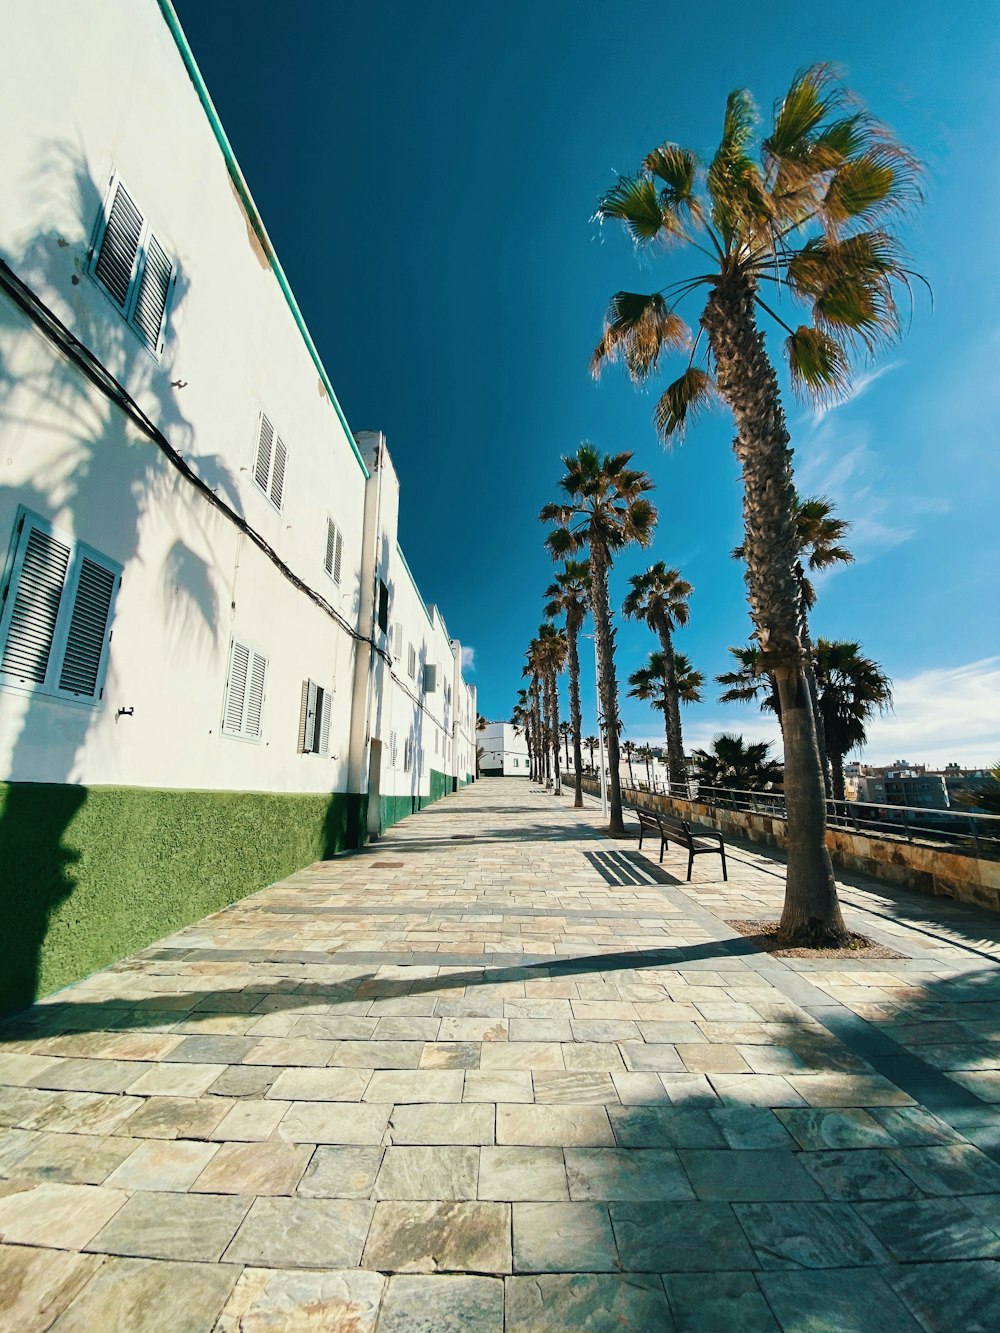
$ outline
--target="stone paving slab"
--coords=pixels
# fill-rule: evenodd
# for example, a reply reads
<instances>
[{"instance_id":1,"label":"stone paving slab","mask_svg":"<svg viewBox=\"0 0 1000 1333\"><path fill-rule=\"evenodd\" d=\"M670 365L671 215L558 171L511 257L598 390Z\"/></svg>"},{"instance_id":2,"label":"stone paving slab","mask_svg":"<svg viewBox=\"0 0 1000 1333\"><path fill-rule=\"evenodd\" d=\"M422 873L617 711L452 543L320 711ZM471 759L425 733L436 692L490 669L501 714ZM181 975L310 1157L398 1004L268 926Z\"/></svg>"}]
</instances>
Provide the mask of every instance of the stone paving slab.
<instances>
[{"instance_id":1,"label":"stone paving slab","mask_svg":"<svg viewBox=\"0 0 1000 1333\"><path fill-rule=\"evenodd\" d=\"M760 847L731 846L727 884L702 865L687 884L683 856L657 861L600 835L599 815L513 779L484 781L397 825L374 847L309 867L0 1024L0 1327L227 1333L303 1326L364 1333L655 1330L985 1330L1000 1327L1000 924L974 909L855 879L842 890L850 925L894 947L900 959L779 959L760 954L725 921L779 914L782 863Z\"/></svg>"}]
</instances>

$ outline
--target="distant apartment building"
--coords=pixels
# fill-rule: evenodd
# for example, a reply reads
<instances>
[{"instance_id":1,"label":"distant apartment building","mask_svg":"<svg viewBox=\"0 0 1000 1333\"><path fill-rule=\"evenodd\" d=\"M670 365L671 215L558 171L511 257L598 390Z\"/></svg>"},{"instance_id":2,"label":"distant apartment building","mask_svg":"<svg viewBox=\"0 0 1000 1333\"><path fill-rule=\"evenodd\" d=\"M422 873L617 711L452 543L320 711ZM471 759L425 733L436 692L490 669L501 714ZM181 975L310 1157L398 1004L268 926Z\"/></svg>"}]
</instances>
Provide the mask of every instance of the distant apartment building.
<instances>
[{"instance_id":1,"label":"distant apartment building","mask_svg":"<svg viewBox=\"0 0 1000 1333\"><path fill-rule=\"evenodd\" d=\"M481 776L513 776L529 777L530 771L527 743L524 732L508 722L491 722L476 736L480 752L479 768Z\"/></svg>"},{"instance_id":2,"label":"distant apartment building","mask_svg":"<svg viewBox=\"0 0 1000 1333\"><path fill-rule=\"evenodd\" d=\"M901 760L892 765L879 767L856 763L845 765L845 791L847 799L871 804L900 805L933 809L947 809L949 805L948 789L942 774L927 770L926 766L913 764Z\"/></svg>"},{"instance_id":3,"label":"distant apartment building","mask_svg":"<svg viewBox=\"0 0 1000 1333\"><path fill-rule=\"evenodd\" d=\"M0 840L5 850L0 896L6 931L0 1011L44 993L310 862L359 845L402 816L469 781L475 773L476 691L462 675L462 650L438 609L425 603L398 541L399 483L382 434L351 432L168 0L59 7L58 23L48 23L33 0L11 0L4 11L5 71L0 97L0 326Z\"/></svg>"}]
</instances>

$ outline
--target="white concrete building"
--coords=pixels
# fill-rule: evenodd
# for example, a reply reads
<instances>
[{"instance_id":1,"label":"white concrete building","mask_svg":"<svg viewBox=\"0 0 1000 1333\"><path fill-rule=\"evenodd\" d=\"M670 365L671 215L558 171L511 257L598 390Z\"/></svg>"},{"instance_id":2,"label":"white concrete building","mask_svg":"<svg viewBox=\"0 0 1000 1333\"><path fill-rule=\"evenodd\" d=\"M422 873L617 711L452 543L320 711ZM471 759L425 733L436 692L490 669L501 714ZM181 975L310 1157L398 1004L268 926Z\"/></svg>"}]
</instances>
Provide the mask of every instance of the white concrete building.
<instances>
[{"instance_id":1,"label":"white concrete building","mask_svg":"<svg viewBox=\"0 0 1000 1333\"><path fill-rule=\"evenodd\" d=\"M5 72L0 94L0 521L0 844L8 848L0 910L21 918L20 962L0 995L0 1009L53 987L316 858L332 854L470 779L475 772L475 690L462 679L462 652L436 609L425 605L397 542L399 487L383 436L350 431L168 0L109 0L101 5L63 5L54 24L34 0L9 0L4 9Z\"/></svg>"},{"instance_id":2,"label":"white concrete building","mask_svg":"<svg viewBox=\"0 0 1000 1333\"><path fill-rule=\"evenodd\" d=\"M480 775L485 776L529 776L530 771L527 745L524 733L512 724L505 722L490 722L477 736L480 753Z\"/></svg>"}]
</instances>

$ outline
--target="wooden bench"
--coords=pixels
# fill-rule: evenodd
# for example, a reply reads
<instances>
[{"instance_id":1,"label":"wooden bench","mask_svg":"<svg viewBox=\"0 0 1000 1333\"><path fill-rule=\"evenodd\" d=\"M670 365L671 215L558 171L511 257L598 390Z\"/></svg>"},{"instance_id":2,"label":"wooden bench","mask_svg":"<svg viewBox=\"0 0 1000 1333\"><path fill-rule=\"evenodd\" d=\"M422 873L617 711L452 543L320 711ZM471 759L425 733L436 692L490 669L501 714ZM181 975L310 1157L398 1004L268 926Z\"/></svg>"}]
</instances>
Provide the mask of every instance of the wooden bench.
<instances>
[{"instance_id":1,"label":"wooden bench","mask_svg":"<svg viewBox=\"0 0 1000 1333\"><path fill-rule=\"evenodd\" d=\"M721 833L711 829L695 828L687 821L668 814L636 808L640 827L639 847L641 851L644 836L648 834L660 838L659 860L662 864L665 847L668 841L684 847L688 853L687 881L691 880L695 855L706 853L716 853L720 855L724 881L728 879L724 843Z\"/></svg>"}]
</instances>

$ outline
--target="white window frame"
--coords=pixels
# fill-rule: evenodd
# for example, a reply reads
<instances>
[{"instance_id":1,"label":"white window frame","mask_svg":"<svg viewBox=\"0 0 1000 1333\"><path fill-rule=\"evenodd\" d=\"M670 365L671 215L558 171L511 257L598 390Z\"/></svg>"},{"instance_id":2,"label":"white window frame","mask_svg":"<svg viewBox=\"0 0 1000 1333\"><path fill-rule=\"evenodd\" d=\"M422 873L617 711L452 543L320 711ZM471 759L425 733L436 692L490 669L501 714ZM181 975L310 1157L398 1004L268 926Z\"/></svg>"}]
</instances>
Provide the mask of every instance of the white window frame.
<instances>
[{"instance_id":1,"label":"white window frame","mask_svg":"<svg viewBox=\"0 0 1000 1333\"><path fill-rule=\"evenodd\" d=\"M332 517L327 513L326 520L326 544L324 552L324 569L328 576L339 588L342 584L343 568L342 569L344 541L343 531ZM328 564L327 559L331 552L332 547L332 563Z\"/></svg>"},{"instance_id":2,"label":"white window frame","mask_svg":"<svg viewBox=\"0 0 1000 1333\"><path fill-rule=\"evenodd\" d=\"M246 640L234 635L230 645L222 711L221 732L225 737L246 743L259 744L263 737L264 710L267 696L267 682L269 659L261 650ZM248 663L244 682L239 730L228 725L229 704L234 663L237 647L248 652ZM263 678L261 692L259 731L255 734L246 730L247 707L255 659L263 662Z\"/></svg>"},{"instance_id":3,"label":"white window frame","mask_svg":"<svg viewBox=\"0 0 1000 1333\"><path fill-rule=\"evenodd\" d=\"M254 486L264 497L272 508L278 513L282 513L287 487L290 455L286 442L264 409L262 407L257 414L250 472ZM265 421L271 433L271 442L268 460L266 481L262 482L258 477L258 465L260 457L263 431ZM275 465L280 449L283 453L283 462L278 501L274 499Z\"/></svg>"},{"instance_id":4,"label":"white window frame","mask_svg":"<svg viewBox=\"0 0 1000 1333\"><path fill-rule=\"evenodd\" d=\"M149 219L136 202L131 189L126 185L118 171L113 171L95 228L88 261L88 271L97 286L132 330L143 347L155 360L160 361L165 344L165 335L177 274L177 264L171 247L164 243L162 236L151 228ZM115 199L120 185L141 220L139 239L129 278L124 304L117 297L98 274L97 267ZM137 324L135 318L150 241L156 244L171 267L160 325L153 346L148 343L142 327Z\"/></svg>"},{"instance_id":5,"label":"white window frame","mask_svg":"<svg viewBox=\"0 0 1000 1333\"><path fill-rule=\"evenodd\" d=\"M96 708L102 701L114 624L116 600L121 586L122 566L88 544L84 543L24 506L18 506L0 591L0 663L7 644L11 621L20 588L25 558L32 529L68 548L69 554L60 592L44 679L39 682L0 670L0 689L27 694L40 694L85 707ZM59 686L84 559L112 574L114 580L108 608L93 695L82 694Z\"/></svg>"},{"instance_id":6,"label":"white window frame","mask_svg":"<svg viewBox=\"0 0 1000 1333\"><path fill-rule=\"evenodd\" d=\"M411 642L408 646L407 669L407 674L411 680L416 680L416 675L417 662L416 649Z\"/></svg>"}]
</instances>

